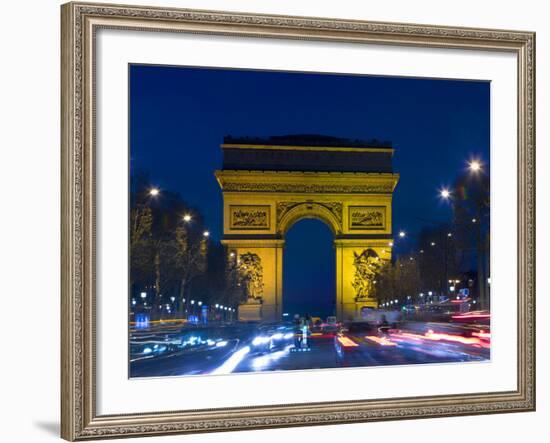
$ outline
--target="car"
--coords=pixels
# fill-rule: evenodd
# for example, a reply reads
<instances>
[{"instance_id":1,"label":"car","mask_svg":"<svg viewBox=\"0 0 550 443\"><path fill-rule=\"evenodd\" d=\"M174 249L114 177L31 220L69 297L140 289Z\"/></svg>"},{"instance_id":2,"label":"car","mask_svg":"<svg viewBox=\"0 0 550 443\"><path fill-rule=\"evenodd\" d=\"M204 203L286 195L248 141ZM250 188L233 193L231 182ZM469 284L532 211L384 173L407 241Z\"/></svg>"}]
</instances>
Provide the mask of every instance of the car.
<instances>
[{"instance_id":1,"label":"car","mask_svg":"<svg viewBox=\"0 0 550 443\"><path fill-rule=\"evenodd\" d=\"M351 335L360 335L366 333L370 333L376 330L376 326L366 321L355 321L347 324L345 330Z\"/></svg>"},{"instance_id":2,"label":"car","mask_svg":"<svg viewBox=\"0 0 550 443\"><path fill-rule=\"evenodd\" d=\"M478 324L489 325L490 323L490 312L486 310L482 310L478 311L473 311L455 314L451 316L451 322L458 323L474 324Z\"/></svg>"},{"instance_id":3,"label":"car","mask_svg":"<svg viewBox=\"0 0 550 443\"><path fill-rule=\"evenodd\" d=\"M142 343L131 343L130 350L130 361L136 360L144 358L149 358L158 356L166 352L172 350L166 345L161 343L147 342Z\"/></svg>"},{"instance_id":4,"label":"car","mask_svg":"<svg viewBox=\"0 0 550 443\"><path fill-rule=\"evenodd\" d=\"M341 324L336 320L338 319L334 316L329 316L328 318L327 316L327 321L321 325L321 332L325 335L332 335L336 334L340 331L341 327Z\"/></svg>"},{"instance_id":5,"label":"car","mask_svg":"<svg viewBox=\"0 0 550 443\"><path fill-rule=\"evenodd\" d=\"M311 317L311 332L316 333L318 333L322 331L322 321L320 317Z\"/></svg>"},{"instance_id":6,"label":"car","mask_svg":"<svg viewBox=\"0 0 550 443\"><path fill-rule=\"evenodd\" d=\"M325 324L321 327L321 331L323 335L331 335L336 334L339 332L340 328L340 326L336 324L337 325L331 324Z\"/></svg>"},{"instance_id":7,"label":"car","mask_svg":"<svg viewBox=\"0 0 550 443\"><path fill-rule=\"evenodd\" d=\"M354 353L360 351L360 346L353 338L346 334L340 332L334 335L334 343L336 354L336 359L339 364L346 364L348 357Z\"/></svg>"},{"instance_id":8,"label":"car","mask_svg":"<svg viewBox=\"0 0 550 443\"><path fill-rule=\"evenodd\" d=\"M294 338L294 332L291 324L266 324L259 327L251 339L251 353L262 354L274 351L274 350L281 349L293 342Z\"/></svg>"}]
</instances>

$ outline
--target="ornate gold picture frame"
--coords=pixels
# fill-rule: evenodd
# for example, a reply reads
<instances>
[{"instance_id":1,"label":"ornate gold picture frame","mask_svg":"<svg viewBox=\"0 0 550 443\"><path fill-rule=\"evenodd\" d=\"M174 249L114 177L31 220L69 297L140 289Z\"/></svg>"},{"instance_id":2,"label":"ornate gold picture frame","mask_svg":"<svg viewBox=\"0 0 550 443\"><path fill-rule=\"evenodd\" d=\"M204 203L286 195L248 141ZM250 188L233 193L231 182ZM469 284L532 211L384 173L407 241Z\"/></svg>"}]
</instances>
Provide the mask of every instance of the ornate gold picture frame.
<instances>
[{"instance_id":1,"label":"ornate gold picture frame","mask_svg":"<svg viewBox=\"0 0 550 443\"><path fill-rule=\"evenodd\" d=\"M526 411L535 410L535 34L530 32L446 27L440 26L281 16L83 3L76 2L63 5L61 9L62 27L62 116L62 178L62 224L61 383L61 436L70 441L103 438L220 431L329 424ZM96 235L95 98L96 79L95 64L95 37L97 29L169 32L280 39L391 45L431 48L468 49L509 52L516 55L518 76L517 93L518 218L517 249L518 266L517 309L518 346L517 351L517 389L501 392L313 403L234 408L219 408L112 415L98 415L96 411L96 251L98 247ZM249 208L234 208L231 229L269 229L278 214L260 206ZM386 221L382 220L366 221L366 229L379 229ZM356 225L350 220L350 229L362 229Z\"/></svg>"}]
</instances>

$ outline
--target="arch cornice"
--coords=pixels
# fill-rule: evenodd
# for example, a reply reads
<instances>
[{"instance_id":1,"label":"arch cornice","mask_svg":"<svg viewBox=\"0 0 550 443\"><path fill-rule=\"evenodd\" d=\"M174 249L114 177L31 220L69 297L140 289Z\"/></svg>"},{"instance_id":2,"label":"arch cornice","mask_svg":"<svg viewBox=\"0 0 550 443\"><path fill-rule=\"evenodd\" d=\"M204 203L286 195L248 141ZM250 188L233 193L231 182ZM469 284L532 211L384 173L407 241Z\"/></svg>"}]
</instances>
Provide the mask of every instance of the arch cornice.
<instances>
[{"instance_id":1,"label":"arch cornice","mask_svg":"<svg viewBox=\"0 0 550 443\"><path fill-rule=\"evenodd\" d=\"M276 193L325 194L391 194L399 180L399 174L395 173L318 172L257 171L241 170L217 170L215 175L221 188L224 193L235 192L258 193L266 194Z\"/></svg>"},{"instance_id":2,"label":"arch cornice","mask_svg":"<svg viewBox=\"0 0 550 443\"><path fill-rule=\"evenodd\" d=\"M297 222L302 219L312 218L320 220L326 224L331 230L335 236L342 234L342 204L338 202L279 202L277 209L277 232L283 236Z\"/></svg>"}]
</instances>

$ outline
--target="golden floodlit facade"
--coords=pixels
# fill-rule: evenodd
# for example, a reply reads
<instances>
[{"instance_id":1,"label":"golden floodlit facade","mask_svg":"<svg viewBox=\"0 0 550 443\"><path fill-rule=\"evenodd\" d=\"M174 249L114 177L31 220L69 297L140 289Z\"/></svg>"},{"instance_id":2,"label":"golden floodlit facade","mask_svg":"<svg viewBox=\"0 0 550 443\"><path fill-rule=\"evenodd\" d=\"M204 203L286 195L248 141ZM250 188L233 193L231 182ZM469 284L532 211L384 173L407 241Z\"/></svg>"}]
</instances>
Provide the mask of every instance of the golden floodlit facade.
<instances>
[{"instance_id":1,"label":"golden floodlit facade","mask_svg":"<svg viewBox=\"0 0 550 443\"><path fill-rule=\"evenodd\" d=\"M223 169L214 172L223 193L224 239L228 257L238 271L247 277L243 281L247 286L248 301L239 306L239 319L244 320L278 320L282 318L284 294L283 281L283 254L286 234L296 221L306 218L314 218L323 221L333 232L336 269L336 315L339 320L348 320L359 316L363 308L377 307L377 302L372 296L372 288L376 283L374 270L391 257L393 244L392 229L392 195L400 176L392 171L393 149L389 143L357 141L317 135L298 135L263 139L226 137L221 147L224 155Z\"/></svg>"}]
</instances>

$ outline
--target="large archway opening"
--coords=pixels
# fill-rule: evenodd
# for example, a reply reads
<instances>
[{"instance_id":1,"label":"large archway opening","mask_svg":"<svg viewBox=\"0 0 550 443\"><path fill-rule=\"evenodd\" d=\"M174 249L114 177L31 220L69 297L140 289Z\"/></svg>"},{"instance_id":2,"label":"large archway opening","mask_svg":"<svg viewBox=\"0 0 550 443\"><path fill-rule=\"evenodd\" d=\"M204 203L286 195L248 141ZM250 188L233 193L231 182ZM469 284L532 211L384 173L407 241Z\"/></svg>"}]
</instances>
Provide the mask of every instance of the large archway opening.
<instances>
[{"instance_id":1,"label":"large archway opening","mask_svg":"<svg viewBox=\"0 0 550 443\"><path fill-rule=\"evenodd\" d=\"M336 313L336 271L335 266L334 237L330 228L322 221L315 219L302 219L293 224L286 234L283 265L283 312L288 313L291 318L296 314L325 318Z\"/></svg>"}]
</instances>

